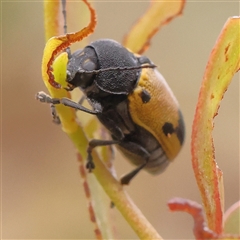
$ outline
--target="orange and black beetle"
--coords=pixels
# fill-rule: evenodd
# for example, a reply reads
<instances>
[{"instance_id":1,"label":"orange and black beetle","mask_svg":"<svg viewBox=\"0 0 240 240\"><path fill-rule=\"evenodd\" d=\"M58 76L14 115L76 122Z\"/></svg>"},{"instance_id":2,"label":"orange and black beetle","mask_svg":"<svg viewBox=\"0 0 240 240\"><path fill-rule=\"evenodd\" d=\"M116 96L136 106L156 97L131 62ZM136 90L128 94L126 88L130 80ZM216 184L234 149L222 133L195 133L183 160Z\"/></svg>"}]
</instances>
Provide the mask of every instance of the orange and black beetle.
<instances>
[{"instance_id":1,"label":"orange and black beetle","mask_svg":"<svg viewBox=\"0 0 240 240\"><path fill-rule=\"evenodd\" d=\"M94 166L91 156L91 148L98 146L115 144L118 148L137 168L125 176L121 180L121 184L128 184L133 177L143 168L154 175L162 172L176 156L179 152L183 143L184 137L184 124L181 112L178 103L171 90L162 76L157 70L152 62L146 57L137 55L132 53L115 41L107 39L103 39L91 43L82 50L77 51L69 56L67 71L67 81L71 89L78 87L82 90L93 109L94 110L87 109L77 103L64 99L51 101L55 104L61 103L70 107L96 115L99 120L111 134L112 140L108 141L104 140L94 140L90 141L87 167L90 171Z\"/></svg>"}]
</instances>

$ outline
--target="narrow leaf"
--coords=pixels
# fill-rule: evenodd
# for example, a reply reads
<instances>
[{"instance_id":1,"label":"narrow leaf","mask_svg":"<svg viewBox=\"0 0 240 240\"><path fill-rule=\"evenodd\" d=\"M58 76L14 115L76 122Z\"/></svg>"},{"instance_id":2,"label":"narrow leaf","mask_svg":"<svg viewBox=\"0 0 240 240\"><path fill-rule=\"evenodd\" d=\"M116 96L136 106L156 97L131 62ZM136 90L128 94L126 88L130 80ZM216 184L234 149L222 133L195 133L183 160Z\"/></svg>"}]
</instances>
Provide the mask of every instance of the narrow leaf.
<instances>
[{"instance_id":1,"label":"narrow leaf","mask_svg":"<svg viewBox=\"0 0 240 240\"><path fill-rule=\"evenodd\" d=\"M132 51L136 53L141 54L146 51L150 44L150 40L161 27L165 24L169 22L174 18L181 14L183 10L185 4L185 0L179 0L175 1L152 1L150 6L146 13L140 18L132 28L127 36L123 39L123 45L128 48Z\"/></svg>"},{"instance_id":2,"label":"narrow leaf","mask_svg":"<svg viewBox=\"0 0 240 240\"><path fill-rule=\"evenodd\" d=\"M52 37L60 34L59 27L59 9L60 1L58 0L53 1L45 0L44 1L44 21L45 33L45 37L46 41Z\"/></svg>"},{"instance_id":3,"label":"narrow leaf","mask_svg":"<svg viewBox=\"0 0 240 240\"><path fill-rule=\"evenodd\" d=\"M230 83L233 76L239 68L240 58L240 21L239 17L234 17L228 19L222 30L218 39L213 49L209 59L203 79L193 124L191 149L192 153L192 162L195 175L201 194L205 210L209 228L218 234L222 233L223 200L224 201L223 195L222 174L216 163L214 153L214 148L212 136L213 124L213 119L217 114L220 103L221 100Z\"/></svg>"}]
</instances>

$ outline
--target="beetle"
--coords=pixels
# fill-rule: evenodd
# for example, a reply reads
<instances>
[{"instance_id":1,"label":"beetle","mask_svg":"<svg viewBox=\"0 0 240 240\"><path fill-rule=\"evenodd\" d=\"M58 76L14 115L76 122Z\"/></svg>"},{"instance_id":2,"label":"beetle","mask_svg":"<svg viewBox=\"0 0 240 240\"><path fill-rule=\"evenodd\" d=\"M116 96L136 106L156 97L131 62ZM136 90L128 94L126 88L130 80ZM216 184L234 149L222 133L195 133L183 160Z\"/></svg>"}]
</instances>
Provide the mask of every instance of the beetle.
<instances>
[{"instance_id":1,"label":"beetle","mask_svg":"<svg viewBox=\"0 0 240 240\"><path fill-rule=\"evenodd\" d=\"M66 98L60 99L51 99L50 96L40 94L38 98L53 104L61 104L95 115L110 133L112 140L97 140L93 139L89 143L87 164L86 167L91 171L94 167L94 163L90 153L94 147L115 144L120 151L137 167L132 171L121 178L121 184L128 184L135 175L143 168L152 174L158 174L164 171L169 164L178 154L183 144L185 131L183 118L177 101L167 83L154 64L147 57L135 54L131 52L116 41L109 39L102 39L93 42L84 48L69 55L69 59L67 67L66 78L70 90L79 87L83 92L86 99L92 107L92 110L84 107L80 104Z\"/></svg>"},{"instance_id":2,"label":"beetle","mask_svg":"<svg viewBox=\"0 0 240 240\"><path fill-rule=\"evenodd\" d=\"M94 139L89 141L88 154L86 167L91 171L95 166L91 155L92 149L98 146L115 145L136 167L135 169L121 178L121 184L128 184L135 175L143 168L151 174L158 174L164 171L169 164L178 154L183 144L185 132L183 117L179 108L179 104L164 78L150 59L145 56L136 54L124 47L119 43L110 39L101 39L91 43L84 48L77 51L71 54L69 47L60 47L67 52L68 60L66 74L67 90L71 91L76 88L80 88L92 108L91 110L82 105L82 100L77 103L67 98L60 99L51 97L43 92L37 93L37 99L43 102L51 103L53 117L55 122L59 120L55 111L54 105L60 104L95 115L102 124L109 132L112 139L108 140ZM63 10L65 36L63 36L64 44L68 46L74 41L64 37L69 36L67 33L66 16L66 1L62 0ZM95 23L95 13L88 2L84 0L88 7L92 15L90 24L87 28L93 30ZM55 87L59 87L53 80L50 84ZM47 71L52 76L52 70L50 66ZM47 65L52 66L48 61Z\"/></svg>"}]
</instances>

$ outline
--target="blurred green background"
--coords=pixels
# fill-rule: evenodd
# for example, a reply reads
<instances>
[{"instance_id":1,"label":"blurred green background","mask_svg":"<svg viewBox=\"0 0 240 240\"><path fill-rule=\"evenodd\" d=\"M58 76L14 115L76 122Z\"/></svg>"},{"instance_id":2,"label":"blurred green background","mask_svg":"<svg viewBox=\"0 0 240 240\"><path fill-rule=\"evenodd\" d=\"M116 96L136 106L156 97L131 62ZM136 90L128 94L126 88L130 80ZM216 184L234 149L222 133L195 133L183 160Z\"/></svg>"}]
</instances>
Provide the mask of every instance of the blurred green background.
<instances>
[{"instance_id":1,"label":"blurred green background","mask_svg":"<svg viewBox=\"0 0 240 240\"><path fill-rule=\"evenodd\" d=\"M41 59L45 42L43 24L43 3L38 1L18 2L9 2L2 2L2 90L1 94L2 122L2 238L8 239L94 239L93 226L89 219L87 204L79 174L74 147L59 126L54 125L51 121L49 106L41 104L34 99L36 92L46 89L41 79ZM172 213L168 210L166 202L173 197L183 197L201 202L191 166L190 145L191 127L200 86L209 55L223 25L228 17L239 14L239 2L197 1L199 2L187 2L183 15L164 27L153 39L150 48L145 54L157 65L159 70L165 77L179 101L186 123L186 140L182 151L171 166L161 175L154 177L145 172L141 172L126 189L136 204L161 235L166 239L193 239L192 228L194 223L189 215L181 213ZM219 110L219 114L215 120L214 136L217 162L224 174L225 196L225 204L227 208L239 199L239 74L236 74L227 92ZM121 1L95 1L94 5L98 15L98 23L96 32L89 39L94 40L101 38L110 38L120 41L140 15L148 8L148 1L133 1L129 2ZM111 209L117 238L122 239L136 239L137 237L116 209ZM72 16L68 23L70 30L79 30L82 4L70 2L67 16ZM118 154L114 163L118 177L132 169L131 165ZM80 7L79 13L72 10Z\"/></svg>"}]
</instances>

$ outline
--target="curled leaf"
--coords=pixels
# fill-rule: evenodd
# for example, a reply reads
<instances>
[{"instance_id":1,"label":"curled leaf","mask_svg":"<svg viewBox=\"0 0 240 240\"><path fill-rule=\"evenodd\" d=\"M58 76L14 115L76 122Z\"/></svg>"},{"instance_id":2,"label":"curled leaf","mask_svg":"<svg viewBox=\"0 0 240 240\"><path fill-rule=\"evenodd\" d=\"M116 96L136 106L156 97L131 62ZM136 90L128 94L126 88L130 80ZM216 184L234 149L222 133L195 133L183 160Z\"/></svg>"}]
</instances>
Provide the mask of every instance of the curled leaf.
<instances>
[{"instance_id":1,"label":"curled leaf","mask_svg":"<svg viewBox=\"0 0 240 240\"><path fill-rule=\"evenodd\" d=\"M76 119L76 115L74 109L68 108L67 109L64 105L60 104L61 105L55 105L58 115L59 119L60 117L61 124L63 131L67 133L71 133L75 132L78 127L78 126L75 120ZM63 87L66 83L66 70L68 59L67 53L65 52L64 52L58 56L53 63L53 75L54 77L58 82L63 84ZM49 90L52 96L54 96L60 98L66 97L70 97L70 93L63 89L55 89L48 84Z\"/></svg>"},{"instance_id":2,"label":"curled leaf","mask_svg":"<svg viewBox=\"0 0 240 240\"><path fill-rule=\"evenodd\" d=\"M165 24L169 22L174 18L181 14L183 10L185 4L185 0L179 0L175 1L152 1L150 6L146 13L142 16L132 28L127 36L123 39L123 45L128 48L132 51L136 53L141 54L146 51L150 44L150 40L161 27Z\"/></svg>"},{"instance_id":3,"label":"curled leaf","mask_svg":"<svg viewBox=\"0 0 240 240\"><path fill-rule=\"evenodd\" d=\"M54 77L52 73L52 65L55 58L60 52L64 50L73 43L81 41L82 39L86 37L94 31L96 24L96 15L95 11L91 6L86 0L82 0L86 3L91 14L91 20L88 26L74 33L71 33L64 35L52 37L53 38L49 39L45 47L43 56L42 65L42 75L43 79L46 84L50 83L54 88L61 88L61 85L55 81Z\"/></svg>"},{"instance_id":4,"label":"curled leaf","mask_svg":"<svg viewBox=\"0 0 240 240\"><path fill-rule=\"evenodd\" d=\"M239 68L240 58L240 53L239 49L240 45L240 37L239 33L240 29L240 17L234 17L228 19L222 30L218 39L211 53L202 82L192 130L192 140L191 144L192 158L192 163L198 186L200 190L209 228L218 234L222 234L223 201L223 194L222 173L215 160L214 152L214 148L212 136L213 124L213 119L216 115L222 98L230 83L233 76Z\"/></svg>"},{"instance_id":5,"label":"curled leaf","mask_svg":"<svg viewBox=\"0 0 240 240\"><path fill-rule=\"evenodd\" d=\"M171 199L168 203L168 206L171 211L181 211L189 213L193 218L194 220L194 225L193 230L195 237L197 240L208 239L215 239L218 237L216 233L207 228L206 223L204 219L204 216L202 206L196 202L187 199L179 198L173 198L175 199Z\"/></svg>"},{"instance_id":6,"label":"curled leaf","mask_svg":"<svg viewBox=\"0 0 240 240\"><path fill-rule=\"evenodd\" d=\"M219 239L224 240L231 240L229 239L235 240L239 240L240 238L239 236L235 235L234 236L232 231L230 234L225 233L220 235L211 230L207 227L207 224L204 219L204 212L202 206L196 202L187 199L179 198L173 198L168 202L168 206L171 211L180 211L185 212L189 214L193 217L194 223L193 232L196 239L197 240ZM236 204L239 212L239 201L238 203ZM234 209L236 209L236 206L234 206ZM239 224L238 226L236 225L239 229Z\"/></svg>"}]
</instances>

